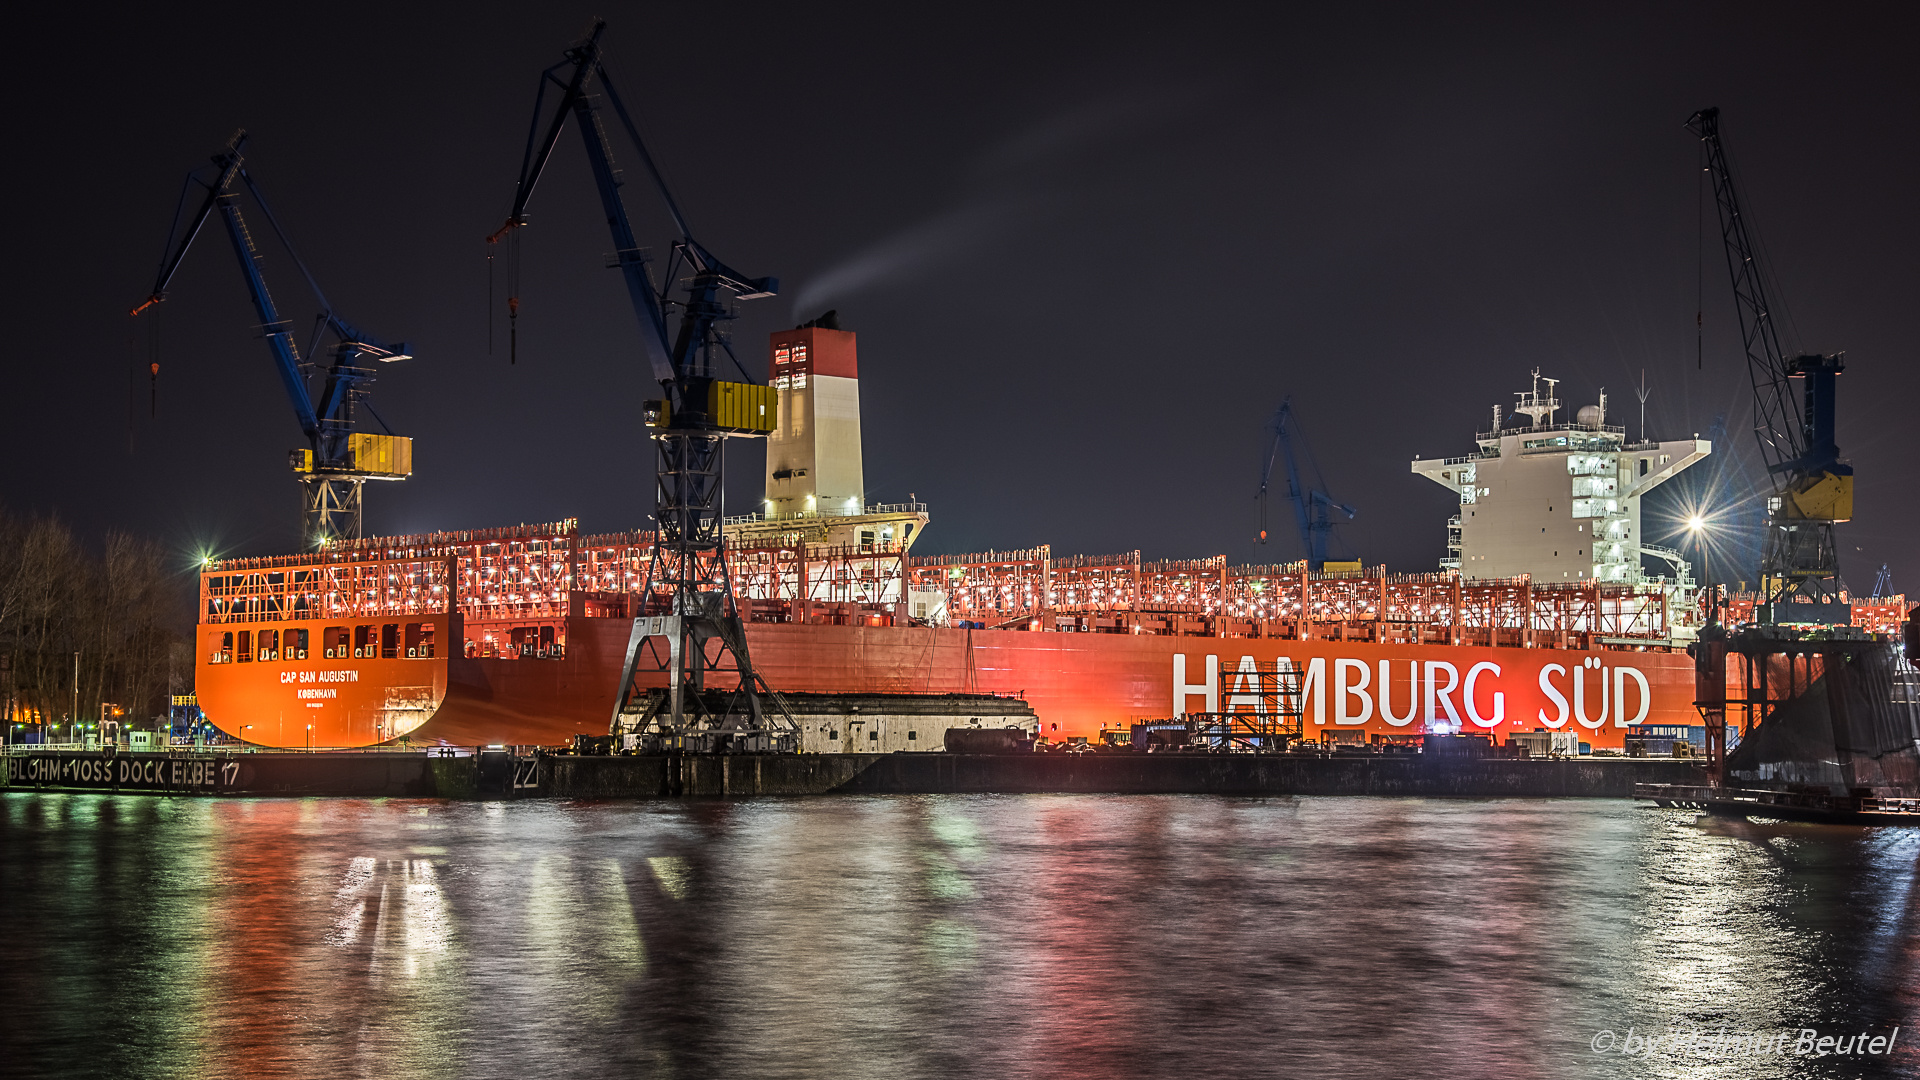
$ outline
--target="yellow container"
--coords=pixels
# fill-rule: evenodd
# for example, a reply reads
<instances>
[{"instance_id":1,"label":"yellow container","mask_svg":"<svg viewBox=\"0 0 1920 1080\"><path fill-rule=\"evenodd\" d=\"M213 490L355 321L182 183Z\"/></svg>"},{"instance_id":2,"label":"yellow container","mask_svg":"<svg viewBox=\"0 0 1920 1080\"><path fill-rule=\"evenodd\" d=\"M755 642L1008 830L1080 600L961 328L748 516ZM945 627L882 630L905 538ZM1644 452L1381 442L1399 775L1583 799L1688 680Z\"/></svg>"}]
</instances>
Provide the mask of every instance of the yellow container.
<instances>
[{"instance_id":1,"label":"yellow container","mask_svg":"<svg viewBox=\"0 0 1920 1080\"><path fill-rule=\"evenodd\" d=\"M730 382L716 381L710 384L708 410L716 426L727 429L764 434L772 432L777 426L777 391L772 387Z\"/></svg>"},{"instance_id":2,"label":"yellow container","mask_svg":"<svg viewBox=\"0 0 1920 1080\"><path fill-rule=\"evenodd\" d=\"M407 437L364 433L354 433L348 437L354 471L383 476L408 476L411 472L411 439Z\"/></svg>"}]
</instances>

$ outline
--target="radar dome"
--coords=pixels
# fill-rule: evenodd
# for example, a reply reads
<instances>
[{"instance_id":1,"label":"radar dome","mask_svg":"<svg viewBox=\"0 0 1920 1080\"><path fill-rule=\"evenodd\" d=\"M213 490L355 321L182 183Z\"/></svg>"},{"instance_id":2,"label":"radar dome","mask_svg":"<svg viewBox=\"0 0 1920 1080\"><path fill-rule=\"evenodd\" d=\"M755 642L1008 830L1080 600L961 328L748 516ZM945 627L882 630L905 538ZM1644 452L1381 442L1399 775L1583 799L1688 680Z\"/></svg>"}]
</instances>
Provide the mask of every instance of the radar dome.
<instances>
[{"instance_id":1,"label":"radar dome","mask_svg":"<svg viewBox=\"0 0 1920 1080\"><path fill-rule=\"evenodd\" d=\"M1577 411L1576 419L1579 424L1597 426L1602 422L1602 415L1599 405L1587 405L1582 407Z\"/></svg>"}]
</instances>

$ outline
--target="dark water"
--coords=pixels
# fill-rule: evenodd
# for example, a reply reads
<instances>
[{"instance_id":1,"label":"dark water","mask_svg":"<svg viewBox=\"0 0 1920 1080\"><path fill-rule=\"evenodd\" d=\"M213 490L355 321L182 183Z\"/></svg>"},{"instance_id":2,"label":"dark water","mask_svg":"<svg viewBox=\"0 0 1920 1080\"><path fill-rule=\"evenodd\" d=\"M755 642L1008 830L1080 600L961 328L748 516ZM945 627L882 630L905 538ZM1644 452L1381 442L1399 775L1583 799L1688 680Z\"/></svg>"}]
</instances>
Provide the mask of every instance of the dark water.
<instances>
[{"instance_id":1,"label":"dark water","mask_svg":"<svg viewBox=\"0 0 1920 1080\"><path fill-rule=\"evenodd\" d=\"M872 797L689 803L226 801L11 793L0 797L0 1070L32 1076L243 1077L1101 1077L1730 1077L1920 1074L1920 834L1903 830L1730 823L1611 801L1456 801L1175 797ZM1710 1046L1622 1053L1628 1030L1886 1035L1903 1027L1891 1057L1742 1056ZM1600 1031L1616 1033L1612 1050L1593 1051Z\"/></svg>"}]
</instances>

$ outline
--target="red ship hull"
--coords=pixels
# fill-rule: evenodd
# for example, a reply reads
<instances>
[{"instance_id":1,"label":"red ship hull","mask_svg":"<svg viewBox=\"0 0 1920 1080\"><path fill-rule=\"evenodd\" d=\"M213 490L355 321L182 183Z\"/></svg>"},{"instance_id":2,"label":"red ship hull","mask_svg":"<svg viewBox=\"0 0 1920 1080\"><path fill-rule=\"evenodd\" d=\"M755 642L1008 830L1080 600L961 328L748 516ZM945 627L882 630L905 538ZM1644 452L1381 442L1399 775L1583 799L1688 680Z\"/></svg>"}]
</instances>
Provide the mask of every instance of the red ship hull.
<instances>
[{"instance_id":1,"label":"red ship hull","mask_svg":"<svg viewBox=\"0 0 1920 1080\"><path fill-rule=\"evenodd\" d=\"M1301 674L1303 734L1309 739L1392 738L1437 730L1495 735L1542 729L1577 731L1595 747L1617 747L1637 723L1696 723L1692 663L1684 654L1661 650L1512 648L1222 637L768 623L747 626L755 665L777 690L885 693L975 692L1020 695L1032 704L1048 739L1097 738L1102 729L1189 712L1250 711L1259 707L1247 669L1286 660ZM631 622L615 618L567 619L565 655L552 658L296 659L201 665L200 704L216 727L247 741L274 746L356 746L404 737L413 743L555 745L607 731ZM435 707L381 723L396 686L408 690L397 699L418 707L421 687L433 687Z\"/></svg>"}]
</instances>

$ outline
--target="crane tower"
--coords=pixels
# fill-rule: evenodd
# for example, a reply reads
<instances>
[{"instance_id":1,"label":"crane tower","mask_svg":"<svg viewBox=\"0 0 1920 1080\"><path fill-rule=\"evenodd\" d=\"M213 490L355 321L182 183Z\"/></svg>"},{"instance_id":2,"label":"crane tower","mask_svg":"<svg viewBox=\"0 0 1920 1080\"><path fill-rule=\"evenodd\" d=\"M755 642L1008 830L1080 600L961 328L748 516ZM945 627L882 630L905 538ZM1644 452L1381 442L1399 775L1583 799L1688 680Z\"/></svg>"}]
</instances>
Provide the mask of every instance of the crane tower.
<instances>
[{"instance_id":1,"label":"crane tower","mask_svg":"<svg viewBox=\"0 0 1920 1080\"><path fill-rule=\"evenodd\" d=\"M655 451L654 516L658 532L627 648L609 731L657 749L706 751L793 749L798 735L791 715L753 669L728 567L722 492L725 441L733 437L765 437L777 427L778 398L773 388L754 381L735 357L721 328L733 317L730 302L775 296L777 278L751 278L734 270L697 241L604 67L601 40L607 24L596 18L584 39L565 52L563 61L543 71L515 197L508 219L488 240L496 244L527 224L527 205L570 119L578 127L614 246L609 266L620 270L640 329L640 352L660 395L635 404ZM624 181L614 159L604 111L609 105L657 189L676 236L658 287L650 275L651 251L639 245L621 193ZM549 90L559 95L551 114L542 110ZM678 312L678 326L669 331L668 312Z\"/></svg>"},{"instance_id":2,"label":"crane tower","mask_svg":"<svg viewBox=\"0 0 1920 1080\"><path fill-rule=\"evenodd\" d=\"M1755 613L1759 622L1828 625L1850 625L1851 614L1839 568L1834 526L1852 518L1854 468L1841 458L1836 440L1835 403L1837 376L1845 370L1844 353L1811 354L1785 349L1774 315L1773 284L1742 207L1720 133L1718 108L1707 108L1688 118L1687 127L1704 145L1754 396L1754 427L1775 490L1767 502L1767 530L1761 566L1762 607Z\"/></svg>"}]
</instances>

